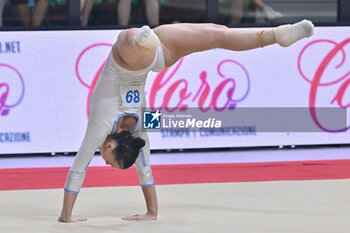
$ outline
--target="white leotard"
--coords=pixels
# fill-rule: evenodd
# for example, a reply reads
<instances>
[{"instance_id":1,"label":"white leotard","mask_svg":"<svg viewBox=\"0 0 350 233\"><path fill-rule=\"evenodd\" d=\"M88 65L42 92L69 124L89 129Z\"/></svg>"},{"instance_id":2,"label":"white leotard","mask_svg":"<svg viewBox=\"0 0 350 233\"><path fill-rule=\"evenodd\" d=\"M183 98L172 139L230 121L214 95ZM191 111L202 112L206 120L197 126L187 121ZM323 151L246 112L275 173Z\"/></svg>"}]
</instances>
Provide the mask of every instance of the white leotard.
<instances>
[{"instance_id":1,"label":"white leotard","mask_svg":"<svg viewBox=\"0 0 350 233\"><path fill-rule=\"evenodd\" d=\"M136 71L131 71L123 68L117 64L113 57L112 51L110 52L105 66L100 75L90 100L90 115L85 135L82 143L71 168L68 174L65 186L66 191L74 193L78 193L83 183L87 168L95 152L103 143L106 138L114 129L116 123L119 118L126 115L134 115L138 120L132 132L133 136L142 138L146 141L146 145L141 149L135 164L138 173L141 186L145 187L154 185L149 159L150 153L149 139L146 132L141 132L142 123L138 122L142 117L142 107L146 107L146 101L144 95L144 90L147 74L150 70L160 72L165 68L164 53L161 45L159 45L154 59L151 65L142 70Z\"/></svg>"}]
</instances>

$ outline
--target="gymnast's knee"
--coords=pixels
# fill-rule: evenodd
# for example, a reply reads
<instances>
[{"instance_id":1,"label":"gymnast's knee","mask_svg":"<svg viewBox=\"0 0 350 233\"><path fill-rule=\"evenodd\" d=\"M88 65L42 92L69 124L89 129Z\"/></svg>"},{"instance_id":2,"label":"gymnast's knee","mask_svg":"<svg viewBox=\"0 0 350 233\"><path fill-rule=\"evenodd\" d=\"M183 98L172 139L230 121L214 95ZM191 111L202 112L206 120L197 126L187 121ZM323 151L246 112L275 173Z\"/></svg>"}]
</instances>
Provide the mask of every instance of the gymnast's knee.
<instances>
[{"instance_id":1,"label":"gymnast's knee","mask_svg":"<svg viewBox=\"0 0 350 233\"><path fill-rule=\"evenodd\" d=\"M130 45L134 43L135 38L137 34L138 29L136 28L129 28L131 29L127 29L123 31L119 34L117 42L120 43L124 43L122 44L126 43L130 44Z\"/></svg>"}]
</instances>

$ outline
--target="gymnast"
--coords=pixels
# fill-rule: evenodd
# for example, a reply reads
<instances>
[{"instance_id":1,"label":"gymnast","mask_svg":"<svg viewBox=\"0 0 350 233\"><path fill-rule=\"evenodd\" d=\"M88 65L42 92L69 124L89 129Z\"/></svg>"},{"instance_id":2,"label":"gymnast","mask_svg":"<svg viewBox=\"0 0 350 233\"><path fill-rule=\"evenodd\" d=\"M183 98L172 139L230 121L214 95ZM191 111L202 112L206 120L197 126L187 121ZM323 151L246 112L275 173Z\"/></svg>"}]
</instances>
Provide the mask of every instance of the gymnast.
<instances>
[{"instance_id":1,"label":"gymnast","mask_svg":"<svg viewBox=\"0 0 350 233\"><path fill-rule=\"evenodd\" d=\"M313 35L314 26L310 21L304 20L292 25L284 25L270 29L247 30L231 29L224 26L213 24L176 24L159 26L152 30L147 26L128 29L121 32L112 48L105 65L100 75L90 100L90 116L83 141L68 174L64 190L63 208L58 218L59 222L69 222L86 221L87 218L72 217L73 206L84 180L87 168L96 150L98 149L106 163L117 169L127 169L135 163L146 204L147 210L145 214L135 215L123 218L125 220L156 220L158 213L158 202L150 164L150 147L147 133L141 130L142 124L138 122L141 118L141 108L146 106L146 101L144 95L144 90L147 74L150 70L159 72L173 65L181 58L192 53L217 48L221 48L236 51L243 51L271 45L277 43L283 47L287 47L299 40Z\"/></svg>"}]
</instances>

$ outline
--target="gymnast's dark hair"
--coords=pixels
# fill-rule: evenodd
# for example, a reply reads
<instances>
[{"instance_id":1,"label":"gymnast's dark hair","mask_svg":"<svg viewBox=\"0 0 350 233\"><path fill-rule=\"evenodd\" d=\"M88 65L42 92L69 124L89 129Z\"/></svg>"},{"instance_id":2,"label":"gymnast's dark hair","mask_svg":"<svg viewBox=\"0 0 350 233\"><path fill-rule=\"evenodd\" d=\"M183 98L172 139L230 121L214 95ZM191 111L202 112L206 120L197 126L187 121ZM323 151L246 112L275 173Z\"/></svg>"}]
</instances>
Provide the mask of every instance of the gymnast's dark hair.
<instances>
[{"instance_id":1,"label":"gymnast's dark hair","mask_svg":"<svg viewBox=\"0 0 350 233\"><path fill-rule=\"evenodd\" d=\"M110 135L109 135L112 141L113 139L117 144L116 148L112 151L113 156L114 158L118 163L121 169L126 169L133 165L135 162L139 154L140 150L145 144L145 140L139 137L136 138L132 136L131 132L127 131L123 131L116 134Z\"/></svg>"}]
</instances>

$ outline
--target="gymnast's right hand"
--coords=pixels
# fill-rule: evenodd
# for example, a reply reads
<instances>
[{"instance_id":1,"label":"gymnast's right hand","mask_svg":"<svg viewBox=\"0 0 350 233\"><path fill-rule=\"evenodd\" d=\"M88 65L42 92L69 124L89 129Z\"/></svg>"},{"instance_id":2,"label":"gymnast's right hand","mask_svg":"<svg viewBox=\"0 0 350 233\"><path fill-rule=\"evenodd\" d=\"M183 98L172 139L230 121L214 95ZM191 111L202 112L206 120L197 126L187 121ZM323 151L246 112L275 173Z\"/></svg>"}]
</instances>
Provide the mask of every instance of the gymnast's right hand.
<instances>
[{"instance_id":1,"label":"gymnast's right hand","mask_svg":"<svg viewBox=\"0 0 350 233\"><path fill-rule=\"evenodd\" d=\"M87 221L87 218L73 217L67 218L60 216L59 215L58 220L59 222L63 222L67 223L72 222L78 222Z\"/></svg>"}]
</instances>

